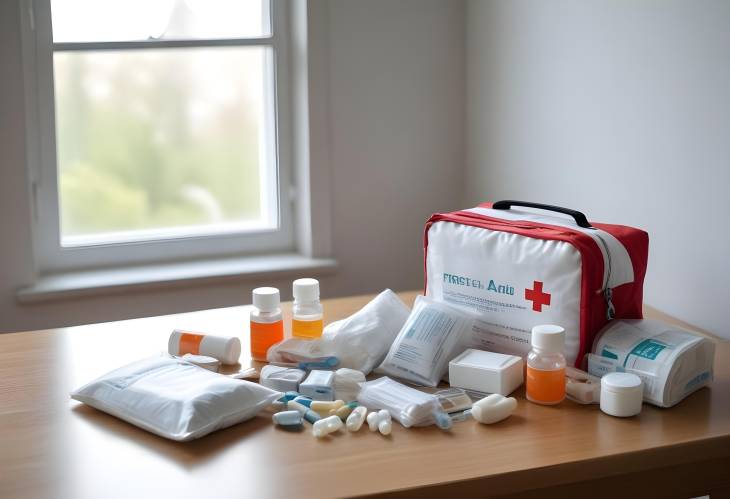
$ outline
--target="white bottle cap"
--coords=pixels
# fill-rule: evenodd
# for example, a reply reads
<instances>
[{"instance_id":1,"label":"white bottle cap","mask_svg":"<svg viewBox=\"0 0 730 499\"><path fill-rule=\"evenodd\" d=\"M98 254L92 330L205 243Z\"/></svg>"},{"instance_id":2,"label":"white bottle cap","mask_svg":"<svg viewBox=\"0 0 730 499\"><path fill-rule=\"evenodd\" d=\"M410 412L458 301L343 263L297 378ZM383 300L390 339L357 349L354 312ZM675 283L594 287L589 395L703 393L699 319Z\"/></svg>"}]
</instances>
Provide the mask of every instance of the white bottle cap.
<instances>
[{"instance_id":1,"label":"white bottle cap","mask_svg":"<svg viewBox=\"0 0 730 499\"><path fill-rule=\"evenodd\" d=\"M557 353L563 351L564 345L565 329L556 325L539 325L532 328L531 345L534 347L549 353Z\"/></svg>"},{"instance_id":2,"label":"white bottle cap","mask_svg":"<svg viewBox=\"0 0 730 499\"><path fill-rule=\"evenodd\" d=\"M319 283L316 279L310 278L303 278L293 281L293 295L295 300L303 302L314 302L319 300Z\"/></svg>"},{"instance_id":3,"label":"white bottle cap","mask_svg":"<svg viewBox=\"0 0 730 499\"><path fill-rule=\"evenodd\" d=\"M279 308L280 304L280 294L278 288L268 287L260 287L253 290L252 297L253 305L263 312L272 312Z\"/></svg>"}]
</instances>

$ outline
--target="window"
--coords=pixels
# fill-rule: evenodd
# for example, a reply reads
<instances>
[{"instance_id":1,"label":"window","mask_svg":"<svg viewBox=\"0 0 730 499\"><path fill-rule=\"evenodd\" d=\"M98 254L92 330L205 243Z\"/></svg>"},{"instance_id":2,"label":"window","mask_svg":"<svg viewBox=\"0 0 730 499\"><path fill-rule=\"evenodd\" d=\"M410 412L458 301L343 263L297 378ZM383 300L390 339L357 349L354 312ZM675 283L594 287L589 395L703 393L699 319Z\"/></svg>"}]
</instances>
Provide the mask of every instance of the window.
<instances>
[{"instance_id":1,"label":"window","mask_svg":"<svg viewBox=\"0 0 730 499\"><path fill-rule=\"evenodd\" d=\"M288 162L288 95L285 6L280 0L35 0L34 5L35 46L34 71L36 75L39 154L33 184L36 201L36 251L42 270L147 262L205 256L291 250L294 245L290 193L292 169Z\"/></svg>"}]
</instances>

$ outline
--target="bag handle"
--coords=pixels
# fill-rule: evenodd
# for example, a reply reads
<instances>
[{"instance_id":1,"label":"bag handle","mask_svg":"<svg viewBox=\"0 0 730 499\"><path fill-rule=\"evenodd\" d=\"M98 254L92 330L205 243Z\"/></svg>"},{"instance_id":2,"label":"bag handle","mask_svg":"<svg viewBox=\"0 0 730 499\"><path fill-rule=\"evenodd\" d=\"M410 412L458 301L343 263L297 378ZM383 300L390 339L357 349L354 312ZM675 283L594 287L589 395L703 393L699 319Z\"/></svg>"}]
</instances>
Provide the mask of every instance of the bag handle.
<instances>
[{"instance_id":1,"label":"bag handle","mask_svg":"<svg viewBox=\"0 0 730 499\"><path fill-rule=\"evenodd\" d=\"M582 212L575 210L558 206L531 202L512 200L504 200L493 203L492 208L499 210L508 210L513 206L519 206L540 209L562 213L573 217L578 226L585 228L593 228L588 221L586 216Z\"/></svg>"}]
</instances>

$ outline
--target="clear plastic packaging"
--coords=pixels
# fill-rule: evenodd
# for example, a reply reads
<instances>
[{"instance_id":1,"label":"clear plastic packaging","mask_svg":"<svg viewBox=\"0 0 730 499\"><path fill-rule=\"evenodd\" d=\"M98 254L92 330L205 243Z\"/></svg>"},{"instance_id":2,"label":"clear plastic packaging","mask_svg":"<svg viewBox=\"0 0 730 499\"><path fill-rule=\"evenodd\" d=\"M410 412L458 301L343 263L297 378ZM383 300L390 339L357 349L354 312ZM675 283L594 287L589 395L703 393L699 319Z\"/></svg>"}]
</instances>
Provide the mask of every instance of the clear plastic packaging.
<instances>
[{"instance_id":1,"label":"clear plastic packaging","mask_svg":"<svg viewBox=\"0 0 730 499\"><path fill-rule=\"evenodd\" d=\"M268 361L272 363L291 362L307 362L320 360L332 356L337 357L340 367L358 370L367 375L384 359L391 345L408 317L410 310L393 291L386 289L377 296L356 313L345 319L327 325L321 339L313 339L290 338L270 348L268 354Z\"/></svg>"},{"instance_id":2,"label":"clear plastic packaging","mask_svg":"<svg viewBox=\"0 0 730 499\"><path fill-rule=\"evenodd\" d=\"M386 409L391 415L395 419L406 428L414 426L426 426L437 423L437 419L442 413L448 420L448 416L444 413L437 397L406 386L386 376L375 380L364 383L358 396L358 402L372 410Z\"/></svg>"},{"instance_id":3,"label":"clear plastic packaging","mask_svg":"<svg viewBox=\"0 0 730 499\"><path fill-rule=\"evenodd\" d=\"M280 398L282 394L255 383L230 378L201 368L182 360L166 357L155 357L133 363L108 373L73 392L70 397L160 436L177 441L186 441L201 437L216 430L228 427L254 417L258 412Z\"/></svg>"},{"instance_id":4,"label":"clear plastic packaging","mask_svg":"<svg viewBox=\"0 0 730 499\"><path fill-rule=\"evenodd\" d=\"M475 317L475 313L423 296L418 296L413 309L394 342L378 371L396 377L408 380L421 385L435 387L447 372L449 361L466 349L465 345L471 335Z\"/></svg>"}]
</instances>

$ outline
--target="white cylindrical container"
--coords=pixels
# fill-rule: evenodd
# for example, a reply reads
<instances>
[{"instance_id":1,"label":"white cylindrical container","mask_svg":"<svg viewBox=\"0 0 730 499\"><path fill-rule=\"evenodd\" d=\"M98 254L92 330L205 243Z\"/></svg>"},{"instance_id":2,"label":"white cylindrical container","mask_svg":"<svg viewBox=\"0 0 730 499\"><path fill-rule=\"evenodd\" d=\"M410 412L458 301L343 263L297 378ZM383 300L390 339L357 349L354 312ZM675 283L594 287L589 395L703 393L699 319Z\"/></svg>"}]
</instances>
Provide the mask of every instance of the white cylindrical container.
<instances>
[{"instance_id":1,"label":"white cylindrical container","mask_svg":"<svg viewBox=\"0 0 730 499\"><path fill-rule=\"evenodd\" d=\"M168 351L171 355L178 356L182 356L186 354L201 355L212 357L219 360L224 364L238 364L241 352L241 343L239 338L235 337L216 336L180 330L174 330L171 334L168 343Z\"/></svg>"},{"instance_id":2,"label":"white cylindrical container","mask_svg":"<svg viewBox=\"0 0 730 499\"><path fill-rule=\"evenodd\" d=\"M643 396L643 385L641 379L634 374L628 373L620 373L616 372L605 375L601 379L600 407L603 412L610 415L620 417L628 417L636 415L641 412Z\"/></svg>"}]
</instances>

